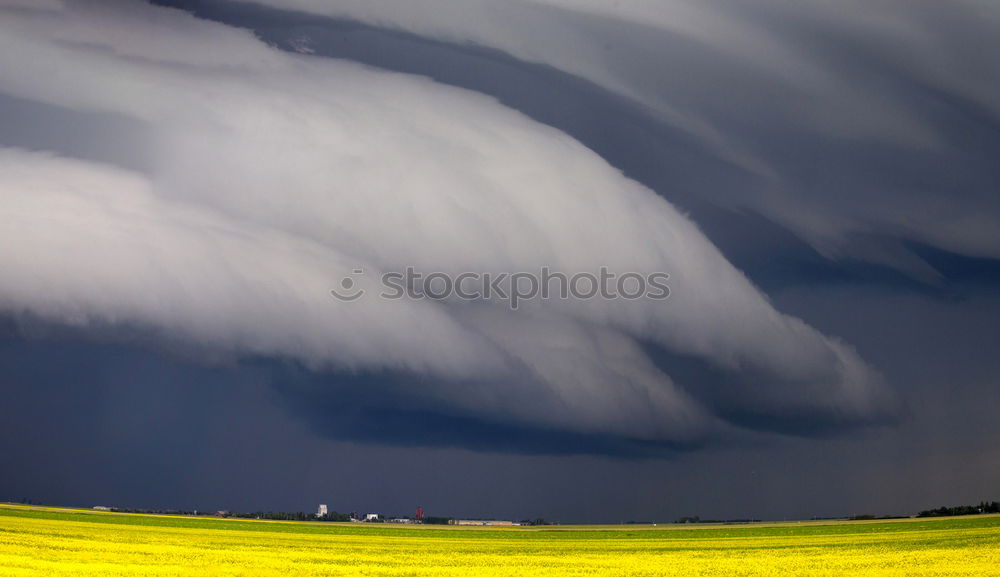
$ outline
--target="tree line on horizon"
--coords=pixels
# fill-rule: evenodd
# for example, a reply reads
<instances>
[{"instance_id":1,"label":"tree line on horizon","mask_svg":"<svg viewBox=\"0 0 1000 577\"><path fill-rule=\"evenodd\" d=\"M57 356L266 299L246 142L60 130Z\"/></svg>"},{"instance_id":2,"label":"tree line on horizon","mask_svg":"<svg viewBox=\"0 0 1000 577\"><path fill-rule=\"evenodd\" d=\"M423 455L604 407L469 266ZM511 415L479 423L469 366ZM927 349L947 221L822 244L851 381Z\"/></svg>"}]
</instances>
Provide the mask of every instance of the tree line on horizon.
<instances>
[{"instance_id":1,"label":"tree line on horizon","mask_svg":"<svg viewBox=\"0 0 1000 577\"><path fill-rule=\"evenodd\" d=\"M126 508L122 507L107 507L106 510L124 513L191 516L212 516L251 519L294 521L349 522L357 514L342 513L331 511L321 518L314 513L273 511L242 512L199 510ZM1000 501L983 501L976 505L966 505L950 507L942 507L920 511L914 516L919 518L987 514L1000 514ZM672 522L681 524L692 523L746 523L761 522L756 519L704 520L697 516L683 516ZM447 525L456 518L440 516L427 516L421 521L425 524L434 524ZM907 516L894 516L854 515L845 519L852 520L870 520L903 518ZM550 525L555 523L540 518L532 520L523 520L519 522L524 525ZM43 506L40 502L26 497L13 501L21 504ZM632 524L637 522L631 521L627 524Z\"/></svg>"},{"instance_id":2,"label":"tree line on horizon","mask_svg":"<svg viewBox=\"0 0 1000 577\"><path fill-rule=\"evenodd\" d=\"M983 501L977 506L940 507L936 509L925 510L918 513L916 517L932 517L951 516L996 513L1000 513L1000 502L993 501L989 502Z\"/></svg>"}]
</instances>

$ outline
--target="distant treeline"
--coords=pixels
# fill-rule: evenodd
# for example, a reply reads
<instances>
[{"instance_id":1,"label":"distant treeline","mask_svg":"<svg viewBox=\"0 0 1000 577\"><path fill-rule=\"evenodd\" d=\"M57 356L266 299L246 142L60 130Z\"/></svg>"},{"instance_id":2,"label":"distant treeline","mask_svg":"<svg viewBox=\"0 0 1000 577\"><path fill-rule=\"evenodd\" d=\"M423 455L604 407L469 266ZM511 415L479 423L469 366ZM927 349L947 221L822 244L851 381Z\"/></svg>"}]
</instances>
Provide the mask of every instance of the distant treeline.
<instances>
[{"instance_id":1,"label":"distant treeline","mask_svg":"<svg viewBox=\"0 0 1000 577\"><path fill-rule=\"evenodd\" d=\"M287 512L260 511L256 512L236 512L228 513L224 516L236 518L261 519L272 520L295 521L347 522L351 520L351 515L347 513L340 513L336 511L331 511L322 517L317 517L316 515L302 512Z\"/></svg>"},{"instance_id":2,"label":"distant treeline","mask_svg":"<svg viewBox=\"0 0 1000 577\"><path fill-rule=\"evenodd\" d=\"M426 516L423 520L423 524L443 525L447 525L456 519L452 517L432 516ZM528 526L528 525L535 526L553 525L558 524L541 518L537 518L533 520L525 519L517 522L521 525Z\"/></svg>"},{"instance_id":3,"label":"distant treeline","mask_svg":"<svg viewBox=\"0 0 1000 577\"><path fill-rule=\"evenodd\" d=\"M240 512L200 510L149 509L110 507L110 510L116 512L144 514L191 516L211 516L235 518L257 519L291 521L337 521L346 522L351 520L350 514L333 511L329 513L324 517L318 517L314 514L302 512L262 511L254 512Z\"/></svg>"},{"instance_id":4,"label":"distant treeline","mask_svg":"<svg viewBox=\"0 0 1000 577\"><path fill-rule=\"evenodd\" d=\"M212 515L213 513L207 511L191 510L161 509L147 509L133 508L109 507L102 510L109 510L114 512L142 514L163 515L199 516Z\"/></svg>"},{"instance_id":5,"label":"distant treeline","mask_svg":"<svg viewBox=\"0 0 1000 577\"><path fill-rule=\"evenodd\" d=\"M918 517L937 517L946 516L969 515L989 513L1000 513L1000 503L995 501L991 502L982 502L977 506L940 507L940 508L922 511L917 514Z\"/></svg>"},{"instance_id":6,"label":"distant treeline","mask_svg":"<svg viewBox=\"0 0 1000 577\"><path fill-rule=\"evenodd\" d=\"M748 518L740 519L702 519L698 516L683 516L674 521L675 524L685 524L689 523L708 524L735 524L758 523L762 521L759 519ZM625 524L631 524L634 522L630 521Z\"/></svg>"},{"instance_id":7,"label":"distant treeline","mask_svg":"<svg viewBox=\"0 0 1000 577\"><path fill-rule=\"evenodd\" d=\"M94 507L115 512L147 514L190 516L209 516L256 519L291 521L348 522L359 515L332 511L323 517L318 517L312 513L271 511L241 512L198 510L121 508L123 507ZM941 507L918 512L917 517L936 517L1000 513L1000 502L994 501L988 502L984 501L977 505L970 505L951 507ZM693 523L758 523L760 519L728 519L724 520L702 519L698 516L683 516L673 522L678 524ZM453 517L427 516L421 521L426 524L438 524L445 525L452 521ZM877 516L864 514L848 517L849 520L874 520L904 518L899 516ZM539 518L532 520L520 520L521 525L545 525L558 524ZM30 498L22 498L15 502L30 505L42 504ZM377 522L386 522L384 518ZM637 523L629 520L628 524Z\"/></svg>"},{"instance_id":8,"label":"distant treeline","mask_svg":"<svg viewBox=\"0 0 1000 577\"><path fill-rule=\"evenodd\" d=\"M217 511L160 509L145 509L112 507L107 509L116 512L144 514L195 516L211 516L233 518L291 521L342 522L348 522L359 519L357 514L341 513L334 511L328 512L324 517L318 517L314 514L302 512L263 511L253 512ZM446 525L453 521L454 517L432 516L426 516L421 522L425 524ZM520 525L552 525L556 523L540 518L532 520L521 520ZM381 518L375 522L387 522L386 518Z\"/></svg>"}]
</instances>

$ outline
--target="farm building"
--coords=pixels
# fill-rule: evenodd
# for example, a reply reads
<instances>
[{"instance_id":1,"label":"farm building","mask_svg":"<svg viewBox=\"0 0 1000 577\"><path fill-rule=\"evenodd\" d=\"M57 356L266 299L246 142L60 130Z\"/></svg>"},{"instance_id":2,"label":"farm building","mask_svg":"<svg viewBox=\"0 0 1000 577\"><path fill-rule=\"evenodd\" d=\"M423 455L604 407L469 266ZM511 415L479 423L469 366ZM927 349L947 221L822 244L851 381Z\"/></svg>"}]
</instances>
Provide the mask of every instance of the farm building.
<instances>
[{"instance_id":1,"label":"farm building","mask_svg":"<svg viewBox=\"0 0 1000 577\"><path fill-rule=\"evenodd\" d=\"M448 524L467 526L511 526L520 525L511 521L495 520L451 520Z\"/></svg>"}]
</instances>

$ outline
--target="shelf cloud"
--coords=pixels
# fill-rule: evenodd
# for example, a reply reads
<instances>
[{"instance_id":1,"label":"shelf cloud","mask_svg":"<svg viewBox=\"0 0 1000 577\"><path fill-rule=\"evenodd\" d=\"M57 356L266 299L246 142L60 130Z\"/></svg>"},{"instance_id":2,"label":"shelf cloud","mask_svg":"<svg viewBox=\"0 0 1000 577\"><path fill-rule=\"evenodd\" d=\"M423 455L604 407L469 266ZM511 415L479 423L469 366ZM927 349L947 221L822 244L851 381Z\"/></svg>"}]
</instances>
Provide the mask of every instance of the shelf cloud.
<instances>
[{"instance_id":1,"label":"shelf cloud","mask_svg":"<svg viewBox=\"0 0 1000 577\"><path fill-rule=\"evenodd\" d=\"M127 152L108 147L98 160L74 153L80 142L100 147L93 133L61 134L49 147L8 142L0 149L0 311L57 325L144 330L158 342L184 341L200 355L285 360L331 378L330 391L309 389L329 402L352 402L531 429L663 443L700 443L738 427L794 432L806 417L813 425L879 423L898 413L894 397L881 375L847 344L775 309L768 297L732 265L685 214L569 136L475 92L339 60L281 51L244 30L200 19L180 10L127 2L53 2L0 2L0 92L6 98L81 118L118 118L101 137L133 143ZM939 222L875 206L867 219L837 211L818 217L825 198L803 197L784 205L781 171L706 110L693 112L684 92L706 87L670 88L664 75L639 83L656 63L619 68L632 55L622 35L637 26L649 34L681 34L701 51L717 53L709 65L720 74L756 66L755 54L771 54L797 75L783 86L820 74L807 58L722 8L676 3L679 19L649 20L641 3L623 3L622 13L607 14L597 3L471 3L464 19L429 20L422 15L449 3L396 4L277 2L271 4L400 27L454 41L478 42L576 73L653 109L775 187L753 198L721 200L758 207L821 246L839 247L849 233L869 226L972 255L996 256L995 230L959 226L970 219L988 219L969 198ZM466 272L510 273L548 268L564 272L669 273L670 296L667 300L573 299L528 302L514 312L500 300L377 299L379 274L410 268L456 276ZM896 146L944 146L929 127L888 104L870 115L891 127ZM823 134L840 129L842 139L874 127L865 121L844 122L856 105L849 93L826 94L820 77L812 93L831 100L830 125L813 127ZM553 35L491 37L476 19L488 13L513 25L495 28L529 34L532 23L554 29ZM329 293L353 273L366 298L342 303ZM965 96L989 107L994 86L963 86ZM595 37L625 48L600 59ZM612 17L606 37L590 34ZM572 68L559 46L574 49ZM573 14L566 24L554 24L565 10Z\"/></svg>"},{"instance_id":2,"label":"shelf cloud","mask_svg":"<svg viewBox=\"0 0 1000 577\"><path fill-rule=\"evenodd\" d=\"M245 2L369 24L453 43L494 48L522 61L546 65L586 80L635 103L662 122L697 139L717 157L746 173L740 186L699 190L699 195L727 208L754 211L794 232L827 258L856 259L889 266L927 283L940 276L907 246L916 243L976 258L1000 258L1000 205L995 191L998 174L990 154L976 152L1000 123L1000 92L994 73L1000 66L1000 6L976 0L953 1L829 2L642 0L523 0L499 3L486 0L332 0L240 0Z\"/></svg>"}]
</instances>

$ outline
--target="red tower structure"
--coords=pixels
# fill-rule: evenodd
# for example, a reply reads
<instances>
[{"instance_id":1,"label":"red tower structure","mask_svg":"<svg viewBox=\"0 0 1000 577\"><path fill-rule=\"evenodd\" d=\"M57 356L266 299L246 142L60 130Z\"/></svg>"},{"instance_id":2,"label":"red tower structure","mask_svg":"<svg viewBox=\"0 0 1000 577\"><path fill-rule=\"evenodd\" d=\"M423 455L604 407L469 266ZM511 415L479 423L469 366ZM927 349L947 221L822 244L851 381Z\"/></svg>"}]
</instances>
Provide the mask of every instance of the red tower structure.
<instances>
[{"instance_id":1,"label":"red tower structure","mask_svg":"<svg viewBox=\"0 0 1000 577\"><path fill-rule=\"evenodd\" d=\"M415 518L418 521L422 521L424 518L424 512L422 506L418 506L416 509Z\"/></svg>"}]
</instances>

